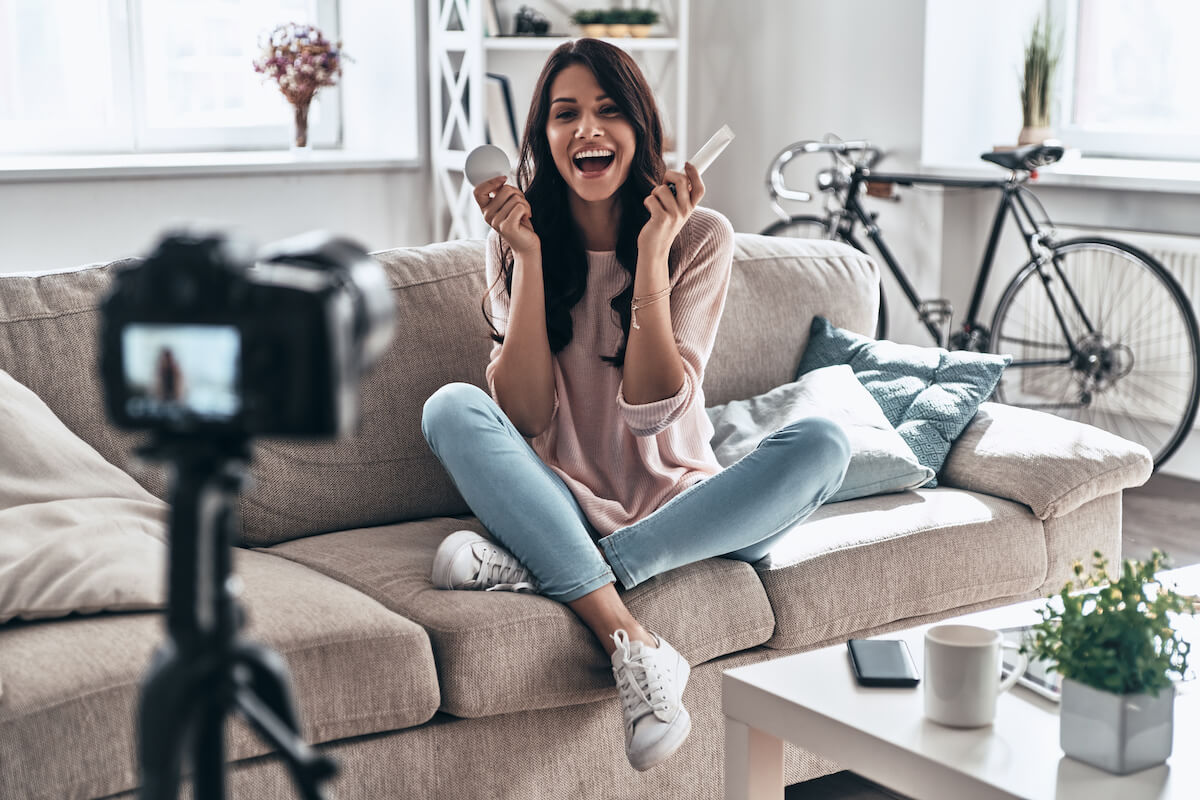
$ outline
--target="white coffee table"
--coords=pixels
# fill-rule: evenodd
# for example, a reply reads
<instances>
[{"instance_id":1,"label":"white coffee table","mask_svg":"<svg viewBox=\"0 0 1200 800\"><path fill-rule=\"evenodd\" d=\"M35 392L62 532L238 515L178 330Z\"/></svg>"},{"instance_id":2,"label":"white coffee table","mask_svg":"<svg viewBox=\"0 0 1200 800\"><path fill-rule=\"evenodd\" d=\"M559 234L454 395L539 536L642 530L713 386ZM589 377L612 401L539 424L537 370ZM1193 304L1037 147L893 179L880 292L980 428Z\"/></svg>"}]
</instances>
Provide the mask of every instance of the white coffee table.
<instances>
[{"instance_id":1,"label":"white coffee table","mask_svg":"<svg viewBox=\"0 0 1200 800\"><path fill-rule=\"evenodd\" d=\"M1200 797L1200 691L1193 680L1181 685L1176 701L1173 755L1166 764L1120 778L1064 756L1059 744L1058 704L1019 686L999 698L994 725L968 730L947 728L923 718L923 689L861 688L854 680L844 643L838 645L727 671L723 674L722 707L725 718L725 796L727 800L776 800L783 797L783 741L788 741L905 795L922 800L986 800L990 798L1031 798L1051 800L1195 800ZM953 620L997 629L1037 622L1037 600L959 617ZM881 636L906 640L922 676L926 625ZM1169 573L1179 588L1195 594L1200 588L1199 565ZM1200 645L1193 659L1200 663Z\"/></svg>"}]
</instances>

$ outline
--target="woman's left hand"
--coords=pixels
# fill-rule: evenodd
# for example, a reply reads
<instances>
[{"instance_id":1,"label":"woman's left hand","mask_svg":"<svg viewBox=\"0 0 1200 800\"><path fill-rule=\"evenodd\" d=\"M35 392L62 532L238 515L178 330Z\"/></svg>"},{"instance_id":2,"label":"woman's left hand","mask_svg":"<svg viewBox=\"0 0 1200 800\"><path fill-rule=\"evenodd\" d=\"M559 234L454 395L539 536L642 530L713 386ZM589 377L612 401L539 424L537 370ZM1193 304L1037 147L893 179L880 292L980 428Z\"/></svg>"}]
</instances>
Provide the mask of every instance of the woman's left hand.
<instances>
[{"instance_id":1,"label":"woman's left hand","mask_svg":"<svg viewBox=\"0 0 1200 800\"><path fill-rule=\"evenodd\" d=\"M645 224L638 238L638 253L648 252L666 257L675 238L704 194L704 186L695 167L689 163L685 163L683 172L667 170L664 176L664 183L656 187L644 201L644 205L650 212L650 218ZM669 184L674 184L676 190L673 195Z\"/></svg>"}]
</instances>

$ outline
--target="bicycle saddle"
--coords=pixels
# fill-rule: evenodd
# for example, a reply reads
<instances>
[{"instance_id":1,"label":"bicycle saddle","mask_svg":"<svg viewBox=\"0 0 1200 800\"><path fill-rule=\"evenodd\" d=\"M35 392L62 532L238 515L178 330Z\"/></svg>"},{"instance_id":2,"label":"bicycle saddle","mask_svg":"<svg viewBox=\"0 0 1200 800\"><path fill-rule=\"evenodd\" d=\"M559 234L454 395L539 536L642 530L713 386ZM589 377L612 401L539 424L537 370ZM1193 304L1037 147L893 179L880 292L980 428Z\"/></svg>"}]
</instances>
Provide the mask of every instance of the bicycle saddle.
<instances>
[{"instance_id":1,"label":"bicycle saddle","mask_svg":"<svg viewBox=\"0 0 1200 800\"><path fill-rule=\"evenodd\" d=\"M996 164L1006 169L1031 171L1039 167L1054 163L1060 160L1064 153L1064 149L1061 145L1053 144L1031 144L1011 150L996 152L987 152L980 155L983 160Z\"/></svg>"}]
</instances>

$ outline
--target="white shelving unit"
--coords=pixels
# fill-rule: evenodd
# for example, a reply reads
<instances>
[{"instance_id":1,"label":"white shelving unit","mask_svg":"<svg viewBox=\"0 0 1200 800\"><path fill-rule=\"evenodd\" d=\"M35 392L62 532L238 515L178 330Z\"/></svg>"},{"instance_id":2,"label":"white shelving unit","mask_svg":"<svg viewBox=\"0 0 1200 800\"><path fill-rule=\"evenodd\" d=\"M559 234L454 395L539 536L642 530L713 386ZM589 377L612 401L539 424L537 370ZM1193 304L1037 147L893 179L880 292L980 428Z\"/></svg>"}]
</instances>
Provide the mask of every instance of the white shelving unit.
<instances>
[{"instance_id":1,"label":"white shelving unit","mask_svg":"<svg viewBox=\"0 0 1200 800\"><path fill-rule=\"evenodd\" d=\"M485 75L494 69L490 62L502 53L526 53L548 55L554 48L575 37L485 36L484 0L429 0L429 35L431 148L434 190L434 233L437 240L485 237L487 229L472 196L472 188L462 173L466 156L471 149L486 142ZM673 116L663 107L666 132L675 148L664 155L669 168L676 168L681 161L677 154L689 152L686 131L687 114L688 36L690 0L646 0L637 5L654 8L661 15L656 30L665 29L673 35L664 37L605 39L630 53L638 62L657 97L671 87L674 96ZM526 68L507 74L513 89L517 127L520 134L529 106L518 99L530 95L543 59L536 69ZM604 2L581 0L578 8L603 6Z\"/></svg>"}]
</instances>

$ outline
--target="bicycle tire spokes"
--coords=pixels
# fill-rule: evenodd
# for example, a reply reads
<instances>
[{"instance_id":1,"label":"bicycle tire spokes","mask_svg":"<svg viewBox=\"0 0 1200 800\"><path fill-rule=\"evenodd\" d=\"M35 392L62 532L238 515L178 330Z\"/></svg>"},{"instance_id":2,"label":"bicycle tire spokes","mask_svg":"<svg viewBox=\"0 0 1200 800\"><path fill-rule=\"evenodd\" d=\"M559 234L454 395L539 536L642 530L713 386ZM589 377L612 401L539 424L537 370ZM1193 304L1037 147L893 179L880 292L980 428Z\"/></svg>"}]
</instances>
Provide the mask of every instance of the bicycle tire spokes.
<instances>
[{"instance_id":1,"label":"bicycle tire spokes","mask_svg":"<svg viewBox=\"0 0 1200 800\"><path fill-rule=\"evenodd\" d=\"M1014 356L996 392L1001 402L1042 410L1094 425L1146 446L1158 465L1167 458L1190 431L1196 410L1200 364L1194 315L1177 285L1161 267L1133 249L1105 240L1077 240L1056 245L1051 261L1053 270L1029 264L1010 284L998 306L993 327L993 350Z\"/></svg>"}]
</instances>

